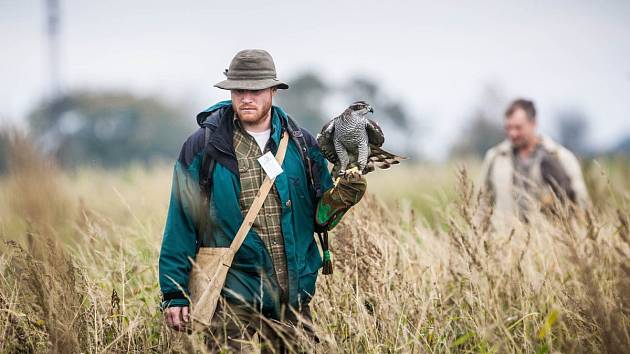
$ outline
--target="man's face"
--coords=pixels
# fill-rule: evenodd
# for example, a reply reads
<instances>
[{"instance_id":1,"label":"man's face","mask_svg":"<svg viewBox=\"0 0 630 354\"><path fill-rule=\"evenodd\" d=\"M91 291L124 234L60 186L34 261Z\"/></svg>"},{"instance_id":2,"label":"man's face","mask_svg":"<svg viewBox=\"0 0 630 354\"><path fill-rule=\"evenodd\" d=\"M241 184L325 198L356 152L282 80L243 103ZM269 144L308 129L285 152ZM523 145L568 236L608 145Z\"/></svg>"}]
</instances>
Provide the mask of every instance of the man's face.
<instances>
[{"instance_id":1,"label":"man's face","mask_svg":"<svg viewBox=\"0 0 630 354\"><path fill-rule=\"evenodd\" d=\"M515 109L510 116L506 117L504 126L507 138L510 140L514 147L519 148L527 146L536 136L536 122L529 119L526 112L522 109Z\"/></svg>"},{"instance_id":2,"label":"man's face","mask_svg":"<svg viewBox=\"0 0 630 354\"><path fill-rule=\"evenodd\" d=\"M259 123L265 119L272 106L272 99L276 91L274 87L261 90L231 90L231 99L234 111L236 112L239 119L244 123L252 125Z\"/></svg>"}]
</instances>

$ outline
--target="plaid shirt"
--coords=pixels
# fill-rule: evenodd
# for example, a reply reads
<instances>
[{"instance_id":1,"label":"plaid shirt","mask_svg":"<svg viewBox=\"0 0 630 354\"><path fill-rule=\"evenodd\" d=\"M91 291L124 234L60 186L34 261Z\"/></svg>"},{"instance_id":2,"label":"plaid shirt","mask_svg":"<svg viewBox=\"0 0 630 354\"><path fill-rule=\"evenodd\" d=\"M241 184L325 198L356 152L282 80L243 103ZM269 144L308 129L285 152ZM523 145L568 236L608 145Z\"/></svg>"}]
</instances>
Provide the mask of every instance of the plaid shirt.
<instances>
[{"instance_id":1,"label":"plaid shirt","mask_svg":"<svg viewBox=\"0 0 630 354\"><path fill-rule=\"evenodd\" d=\"M284 241L280 221L282 210L282 204L274 184L253 224L252 228L262 239L272 259L277 279L283 292L287 292L288 276L286 258L284 247ZM235 126L233 139L233 143L237 159L240 178L241 189L239 197L239 202L244 216L248 212L266 175L257 159L262 156L259 146L253 137L244 130L235 116L234 122ZM265 153L271 149L268 143L265 148Z\"/></svg>"}]
</instances>

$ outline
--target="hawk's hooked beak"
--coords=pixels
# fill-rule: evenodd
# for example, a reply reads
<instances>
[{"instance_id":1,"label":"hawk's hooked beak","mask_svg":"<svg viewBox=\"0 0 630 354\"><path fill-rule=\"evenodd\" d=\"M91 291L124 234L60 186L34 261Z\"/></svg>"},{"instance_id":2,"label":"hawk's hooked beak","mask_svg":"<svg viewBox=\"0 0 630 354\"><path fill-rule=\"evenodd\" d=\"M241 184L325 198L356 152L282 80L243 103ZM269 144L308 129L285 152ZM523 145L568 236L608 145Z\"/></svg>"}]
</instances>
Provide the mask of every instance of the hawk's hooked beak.
<instances>
[{"instance_id":1,"label":"hawk's hooked beak","mask_svg":"<svg viewBox=\"0 0 630 354\"><path fill-rule=\"evenodd\" d=\"M374 111L372 107L370 106L368 106L368 112L373 113L374 113Z\"/></svg>"}]
</instances>

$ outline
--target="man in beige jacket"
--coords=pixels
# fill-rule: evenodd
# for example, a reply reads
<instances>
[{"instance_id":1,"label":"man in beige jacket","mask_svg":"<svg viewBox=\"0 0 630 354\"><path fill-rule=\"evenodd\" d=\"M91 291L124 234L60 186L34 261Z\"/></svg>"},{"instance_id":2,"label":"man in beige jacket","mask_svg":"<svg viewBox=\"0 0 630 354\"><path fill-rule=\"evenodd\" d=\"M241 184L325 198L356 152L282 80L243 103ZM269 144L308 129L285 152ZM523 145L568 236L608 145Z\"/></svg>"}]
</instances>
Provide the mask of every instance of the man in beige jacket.
<instances>
[{"instance_id":1,"label":"man in beige jacket","mask_svg":"<svg viewBox=\"0 0 630 354\"><path fill-rule=\"evenodd\" d=\"M482 194L486 202L494 205L494 214L505 221L515 216L527 222L527 212L536 209L540 204L551 201L553 195L565 202L570 202L582 208L589 204L589 199L579 163L574 154L549 138L537 133L536 109L532 101L519 99L511 103L506 111L504 124L507 139L489 150L486 154L482 167L480 183Z\"/></svg>"}]
</instances>

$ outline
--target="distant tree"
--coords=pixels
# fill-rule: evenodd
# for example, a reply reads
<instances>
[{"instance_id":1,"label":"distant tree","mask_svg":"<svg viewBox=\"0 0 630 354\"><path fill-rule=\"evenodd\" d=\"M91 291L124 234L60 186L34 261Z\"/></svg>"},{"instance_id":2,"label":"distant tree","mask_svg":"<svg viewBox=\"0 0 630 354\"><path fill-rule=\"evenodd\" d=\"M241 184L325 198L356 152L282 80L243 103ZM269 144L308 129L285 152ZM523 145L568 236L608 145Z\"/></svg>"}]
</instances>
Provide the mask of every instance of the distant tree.
<instances>
[{"instance_id":1,"label":"distant tree","mask_svg":"<svg viewBox=\"0 0 630 354\"><path fill-rule=\"evenodd\" d=\"M314 134L318 133L323 125L327 120L322 110L323 102L326 96L330 94L330 89L317 74L311 72L307 72L299 75L290 81L290 89L286 90L281 90L276 97L276 102L292 116L299 124L310 132Z\"/></svg>"},{"instance_id":2,"label":"distant tree","mask_svg":"<svg viewBox=\"0 0 630 354\"><path fill-rule=\"evenodd\" d=\"M44 150L55 155L62 166L72 166L85 163L94 163L106 166L115 166L125 164L131 161L147 161L155 157L175 158L182 142L192 129L194 122L182 119L182 114L175 108L154 97L138 97L126 92L101 92L79 91L61 97L51 102L44 102L31 113L28 117L32 135Z\"/></svg>"},{"instance_id":3,"label":"distant tree","mask_svg":"<svg viewBox=\"0 0 630 354\"><path fill-rule=\"evenodd\" d=\"M616 155L630 155L630 135L628 135L621 139L609 152L609 154Z\"/></svg>"},{"instance_id":4,"label":"distant tree","mask_svg":"<svg viewBox=\"0 0 630 354\"><path fill-rule=\"evenodd\" d=\"M504 133L502 128L499 124L485 116L482 112L478 111L472 120L462 131L457 141L453 146L451 153L451 157L483 157L486 151L504 139Z\"/></svg>"},{"instance_id":5,"label":"distant tree","mask_svg":"<svg viewBox=\"0 0 630 354\"><path fill-rule=\"evenodd\" d=\"M501 90L493 85L487 85L484 89L480 101L475 109L472 110L472 114L466 119L467 123L458 135L458 140L454 143L450 153L451 157L476 157L480 158L484 156L487 150L504 139L505 135L502 126L502 120L507 101L501 94Z\"/></svg>"},{"instance_id":6,"label":"distant tree","mask_svg":"<svg viewBox=\"0 0 630 354\"><path fill-rule=\"evenodd\" d=\"M372 105L376 105L378 100L384 100L384 97L380 94L378 86L375 82L370 79L366 77L353 77L347 84L343 86L343 90L345 94L349 99L349 101L353 101L364 100Z\"/></svg>"},{"instance_id":7,"label":"distant tree","mask_svg":"<svg viewBox=\"0 0 630 354\"><path fill-rule=\"evenodd\" d=\"M4 127L0 127L0 174L7 173L8 165L10 142L9 130Z\"/></svg>"},{"instance_id":8,"label":"distant tree","mask_svg":"<svg viewBox=\"0 0 630 354\"><path fill-rule=\"evenodd\" d=\"M588 120L584 113L574 110L565 110L558 115L557 118L560 143L572 151L579 154L585 154L589 152L589 149L587 141L588 127Z\"/></svg>"}]
</instances>

